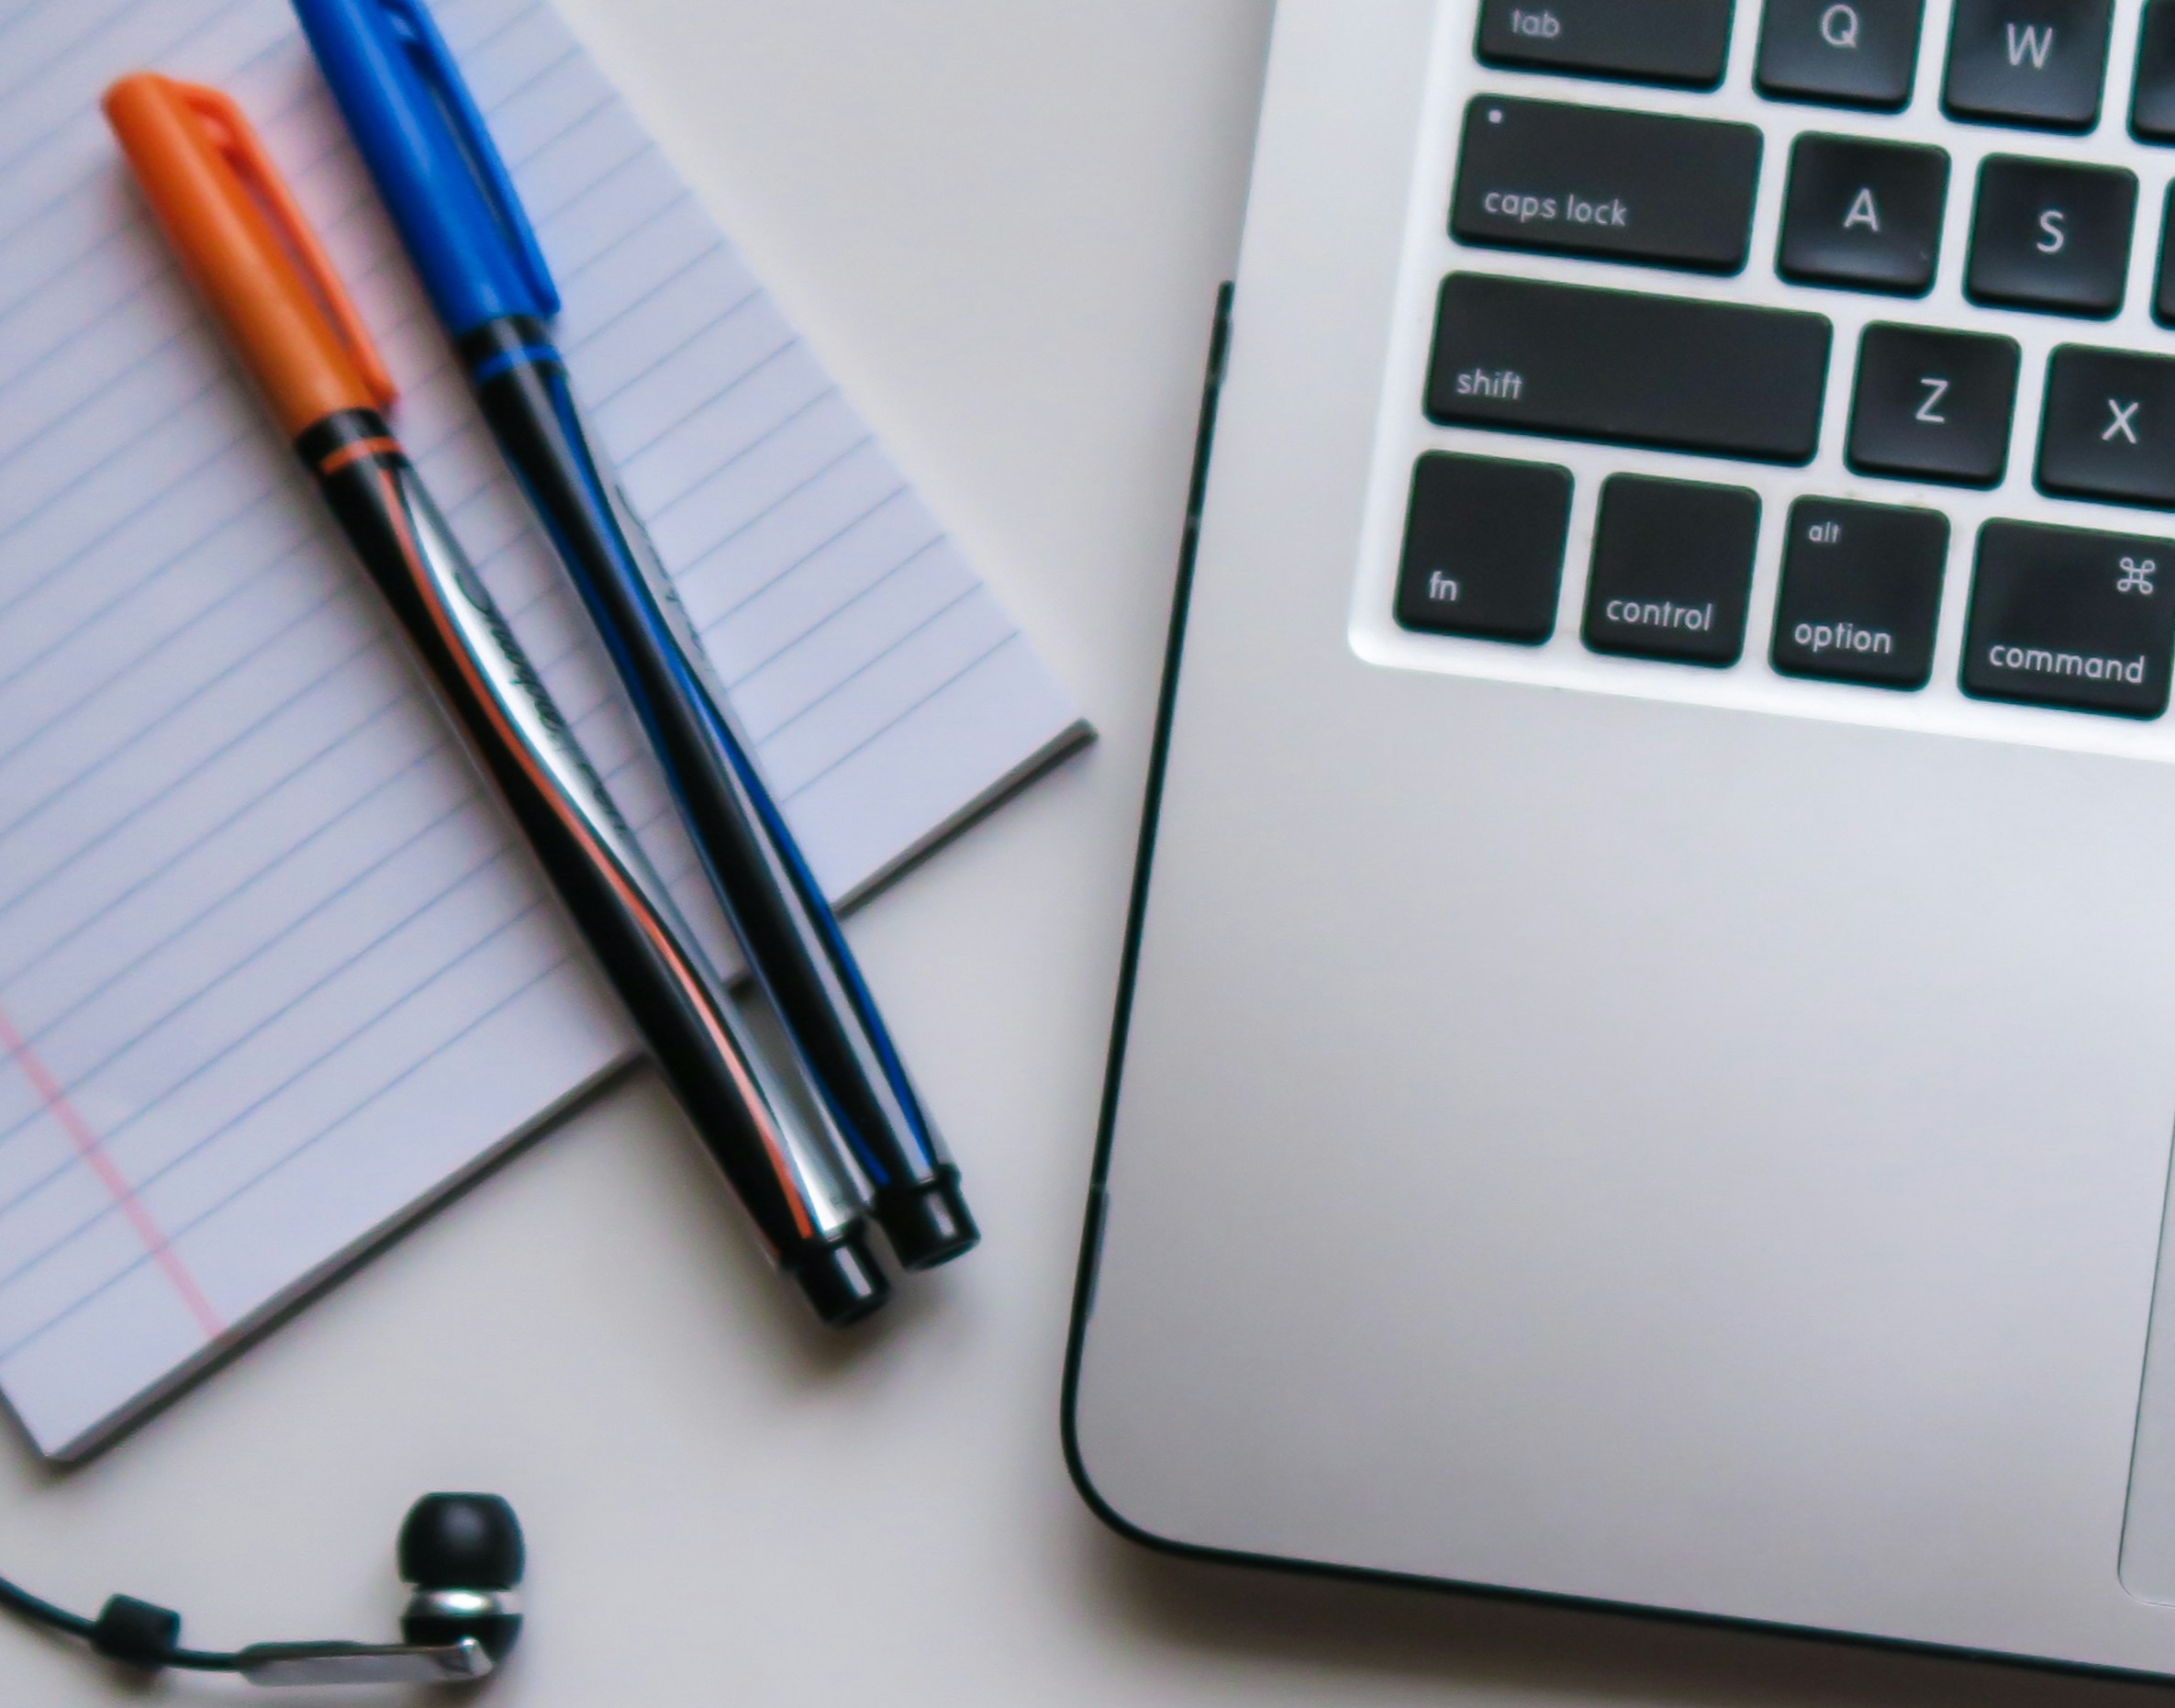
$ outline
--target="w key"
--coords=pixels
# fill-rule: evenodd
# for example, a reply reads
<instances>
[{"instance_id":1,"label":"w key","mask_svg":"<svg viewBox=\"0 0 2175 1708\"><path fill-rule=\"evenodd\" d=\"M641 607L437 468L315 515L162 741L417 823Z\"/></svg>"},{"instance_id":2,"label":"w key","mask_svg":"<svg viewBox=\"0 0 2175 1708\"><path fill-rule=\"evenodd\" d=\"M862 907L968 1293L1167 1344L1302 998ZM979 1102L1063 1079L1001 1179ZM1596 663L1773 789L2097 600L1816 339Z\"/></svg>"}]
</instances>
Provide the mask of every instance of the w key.
<instances>
[{"instance_id":1,"label":"w key","mask_svg":"<svg viewBox=\"0 0 2175 1708\"><path fill-rule=\"evenodd\" d=\"M2109 49L2112 0L1956 0L1943 102L1952 118L2074 131L2091 130L2098 117Z\"/></svg>"},{"instance_id":2,"label":"w key","mask_svg":"<svg viewBox=\"0 0 2175 1708\"><path fill-rule=\"evenodd\" d=\"M2175 359L2065 345L2051 359L2037 473L2038 486L2048 494L2175 509Z\"/></svg>"}]
</instances>

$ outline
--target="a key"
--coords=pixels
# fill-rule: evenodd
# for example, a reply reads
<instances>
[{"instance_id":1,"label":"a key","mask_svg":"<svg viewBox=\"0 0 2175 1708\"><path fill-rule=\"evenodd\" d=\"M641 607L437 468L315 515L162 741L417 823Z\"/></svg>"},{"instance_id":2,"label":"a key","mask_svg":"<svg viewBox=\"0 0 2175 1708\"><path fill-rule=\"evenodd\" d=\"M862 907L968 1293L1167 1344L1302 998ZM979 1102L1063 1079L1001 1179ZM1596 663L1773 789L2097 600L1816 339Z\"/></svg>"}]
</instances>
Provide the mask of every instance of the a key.
<instances>
[{"instance_id":1,"label":"a key","mask_svg":"<svg viewBox=\"0 0 2175 1708\"><path fill-rule=\"evenodd\" d=\"M2149 0L2144 10L2130 122L2133 134L2143 141L2175 144L2175 0Z\"/></svg>"},{"instance_id":2,"label":"a key","mask_svg":"<svg viewBox=\"0 0 2175 1708\"><path fill-rule=\"evenodd\" d=\"M2175 359L2065 345L2051 357L2036 477L2039 487L2050 494L2175 509Z\"/></svg>"},{"instance_id":3,"label":"a key","mask_svg":"<svg viewBox=\"0 0 2175 1708\"><path fill-rule=\"evenodd\" d=\"M1998 485L2005 472L2020 356L2017 342L2003 337L1878 323L1866 328L1861 342L1854 403L1846 454L1848 464L1857 472L1984 487Z\"/></svg>"},{"instance_id":4,"label":"a key","mask_svg":"<svg viewBox=\"0 0 2175 1708\"><path fill-rule=\"evenodd\" d=\"M1797 283L1823 285L1921 296L1930 289L1935 274L1949 166L1946 152L1935 147L1868 141L1845 137L1805 135L1793 145L1777 266L1782 276Z\"/></svg>"},{"instance_id":5,"label":"a key","mask_svg":"<svg viewBox=\"0 0 2175 1708\"><path fill-rule=\"evenodd\" d=\"M1711 90L1721 83L1726 62L1734 0L1484 0L1477 51L1484 63Z\"/></svg>"},{"instance_id":6,"label":"a key","mask_svg":"<svg viewBox=\"0 0 2175 1708\"><path fill-rule=\"evenodd\" d=\"M1976 303L2106 318L2119 311L2125 293L2137 189L2136 177L2125 170L2000 155L1988 157L1980 167L1965 292Z\"/></svg>"},{"instance_id":7,"label":"a key","mask_svg":"<svg viewBox=\"0 0 2175 1708\"><path fill-rule=\"evenodd\" d=\"M1573 483L1568 470L1556 466L1436 452L1422 456L1416 466L1397 603L1398 620L1409 629L1534 644L1547 641L1554 629L1567 542Z\"/></svg>"},{"instance_id":8,"label":"a key","mask_svg":"<svg viewBox=\"0 0 2175 1708\"><path fill-rule=\"evenodd\" d=\"M1886 111L1902 110L1910 101L1919 50L1924 0L1767 0L1757 62L1756 84L1769 98L1823 103Z\"/></svg>"},{"instance_id":9,"label":"a key","mask_svg":"<svg viewBox=\"0 0 2175 1708\"><path fill-rule=\"evenodd\" d=\"M2175 642L2175 541L2004 521L1989 522L1980 532L1961 684L1971 696L2147 718L2158 717L2168 706L2170 647Z\"/></svg>"},{"instance_id":10,"label":"a key","mask_svg":"<svg viewBox=\"0 0 2175 1708\"><path fill-rule=\"evenodd\" d=\"M1788 463L1809 462L1816 449L1832 328L1824 316L1456 273L1444 281L1427 399L1428 413L1439 425L1461 424Z\"/></svg>"},{"instance_id":11,"label":"a key","mask_svg":"<svg viewBox=\"0 0 2175 1708\"><path fill-rule=\"evenodd\" d=\"M1747 489L1619 474L1603 483L1583 626L1584 642L1593 651L1720 667L1734 664L1742 652L1760 513L1760 499Z\"/></svg>"},{"instance_id":12,"label":"a key","mask_svg":"<svg viewBox=\"0 0 2175 1708\"><path fill-rule=\"evenodd\" d=\"M1802 497L1790 510L1770 660L1781 674L1902 689L1919 689L1930 679L1949 534L1946 519L1935 511Z\"/></svg>"},{"instance_id":13,"label":"a key","mask_svg":"<svg viewBox=\"0 0 2175 1708\"><path fill-rule=\"evenodd\" d=\"M1467 107L1451 229L1465 243L1556 251L1720 273L1741 271L1747 258L1763 139L1755 127L1543 102L1484 96Z\"/></svg>"},{"instance_id":14,"label":"a key","mask_svg":"<svg viewBox=\"0 0 2175 1708\"><path fill-rule=\"evenodd\" d=\"M2106 69L2112 9L2111 0L1957 0L1946 73L1944 106L1952 117L1983 122L2074 131L2089 130L2097 121Z\"/></svg>"}]
</instances>

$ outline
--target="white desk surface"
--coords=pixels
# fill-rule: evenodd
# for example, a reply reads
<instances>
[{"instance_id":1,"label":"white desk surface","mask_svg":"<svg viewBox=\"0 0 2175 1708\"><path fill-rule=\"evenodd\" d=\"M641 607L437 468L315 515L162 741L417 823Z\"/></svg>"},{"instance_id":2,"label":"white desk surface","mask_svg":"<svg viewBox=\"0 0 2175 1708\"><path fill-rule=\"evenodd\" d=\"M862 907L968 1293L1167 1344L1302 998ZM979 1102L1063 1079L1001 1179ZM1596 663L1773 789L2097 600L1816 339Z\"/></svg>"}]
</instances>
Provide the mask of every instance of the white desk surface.
<instances>
[{"instance_id":1,"label":"white desk surface","mask_svg":"<svg viewBox=\"0 0 2175 1708\"><path fill-rule=\"evenodd\" d=\"M868 908L852 929L923 1087L962 1158L987 1242L855 1340L827 1338L762 1271L744 1230L653 1081L626 1082L88 1468L52 1477L17 1445L0 1448L0 1568L86 1610L116 1589L181 1605L203 1644L393 1633L392 1533L409 1499L432 1487L500 1490L524 1513L531 1543L530 1629L515 1666L478 1699L506 1708L640 1708L863 1702L898 1708L1401 1703L2076 1708L2148 1699L2139 1687L1521 1605L1236 1571L1153 1558L1104 1534L1066 1483L1055 1428L1062 1348L1209 313L1234 248L1271 0L565 0L573 16L1099 723L1104 740ZM148 1699L49 1642L0 1627L0 1699L13 1708ZM173 1681L150 1701L233 1701L255 1694L229 1682ZM307 1692L290 1701L391 1704L396 1694Z\"/></svg>"}]
</instances>

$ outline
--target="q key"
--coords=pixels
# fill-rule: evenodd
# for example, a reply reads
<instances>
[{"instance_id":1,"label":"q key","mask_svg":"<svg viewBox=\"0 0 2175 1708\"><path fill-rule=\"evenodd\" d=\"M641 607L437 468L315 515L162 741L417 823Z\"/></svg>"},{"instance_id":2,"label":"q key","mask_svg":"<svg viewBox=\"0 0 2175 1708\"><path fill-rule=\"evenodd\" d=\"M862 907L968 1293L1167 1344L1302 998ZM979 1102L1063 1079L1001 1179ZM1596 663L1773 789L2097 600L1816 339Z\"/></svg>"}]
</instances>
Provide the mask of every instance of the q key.
<instances>
[{"instance_id":1,"label":"q key","mask_svg":"<svg viewBox=\"0 0 2175 1708\"><path fill-rule=\"evenodd\" d=\"M1923 24L1924 0L1768 0L1756 69L1756 86L1769 98L1898 112L1908 105L1915 75Z\"/></svg>"}]
</instances>

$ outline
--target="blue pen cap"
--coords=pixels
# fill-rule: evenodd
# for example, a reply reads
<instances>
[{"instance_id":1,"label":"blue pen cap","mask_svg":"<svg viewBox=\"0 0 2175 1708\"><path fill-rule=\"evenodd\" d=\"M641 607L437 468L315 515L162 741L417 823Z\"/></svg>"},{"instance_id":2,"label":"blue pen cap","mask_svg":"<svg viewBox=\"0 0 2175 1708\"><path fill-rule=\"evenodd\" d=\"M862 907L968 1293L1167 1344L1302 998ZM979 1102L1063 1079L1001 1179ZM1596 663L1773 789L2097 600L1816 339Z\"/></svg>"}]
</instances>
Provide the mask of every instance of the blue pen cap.
<instances>
[{"instance_id":1,"label":"blue pen cap","mask_svg":"<svg viewBox=\"0 0 2175 1708\"><path fill-rule=\"evenodd\" d=\"M293 0L300 22L366 164L448 332L456 339L490 321L515 314L549 318L558 311L559 296L531 228L483 119L423 0Z\"/></svg>"}]
</instances>

